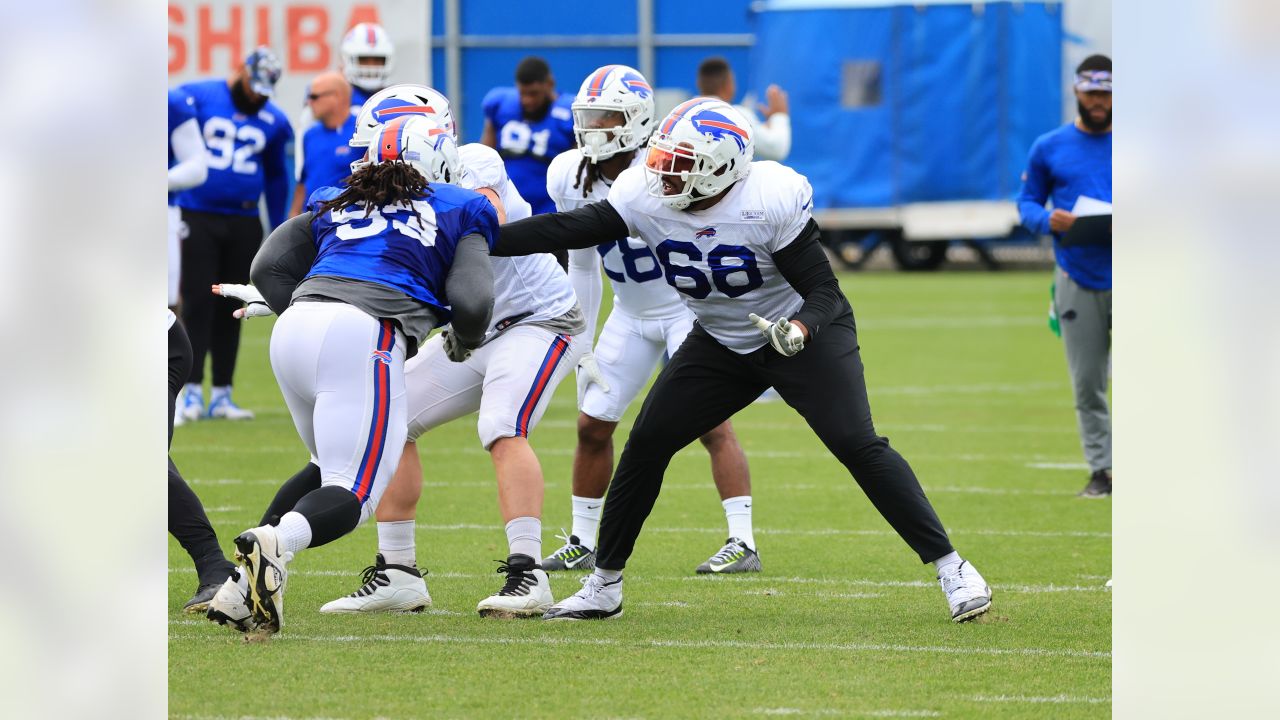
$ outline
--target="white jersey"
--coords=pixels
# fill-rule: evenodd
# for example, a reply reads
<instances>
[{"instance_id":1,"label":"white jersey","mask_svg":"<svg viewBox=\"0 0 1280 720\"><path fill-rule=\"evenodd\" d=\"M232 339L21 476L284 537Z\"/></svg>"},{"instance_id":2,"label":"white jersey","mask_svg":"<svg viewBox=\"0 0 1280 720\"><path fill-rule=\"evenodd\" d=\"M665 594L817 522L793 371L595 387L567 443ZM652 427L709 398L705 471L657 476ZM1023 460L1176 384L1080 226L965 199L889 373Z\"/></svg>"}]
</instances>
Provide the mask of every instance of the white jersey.
<instances>
[{"instance_id":1,"label":"white jersey","mask_svg":"<svg viewBox=\"0 0 1280 720\"><path fill-rule=\"evenodd\" d=\"M539 322L559 317L571 311L577 301L567 276L553 255L543 253L519 257L492 257L495 299L491 325L486 334L486 343L498 332L514 323L503 323L508 319L528 313L519 322ZM458 150L463 169L458 185L466 189L492 188L500 197L508 222L532 216L532 208L521 196L507 175L502 159L494 149L479 143L461 145Z\"/></svg>"},{"instance_id":2,"label":"white jersey","mask_svg":"<svg viewBox=\"0 0 1280 720\"><path fill-rule=\"evenodd\" d=\"M732 186L713 207L700 211L683 211L670 209L647 193L645 168L636 165L621 173L609 191L608 201L626 223L631 234L644 241L662 263L666 281L677 289L702 326L716 340L737 353L746 354L765 345L766 339L748 318L750 312L771 320L795 315L804 301L778 270L771 256L795 240L812 216L812 188L804 176L773 161L752 162L749 175Z\"/></svg>"},{"instance_id":3,"label":"white jersey","mask_svg":"<svg viewBox=\"0 0 1280 720\"><path fill-rule=\"evenodd\" d=\"M594 248L570 250L570 274L576 288L591 287L595 292L579 290L578 295L589 321L594 321L599 306L600 266L609 278L615 298L614 306L634 317L644 319L659 319L688 314L677 292L664 281L663 269L647 245L639 239L628 238L618 242L610 242ZM582 187L574 188L582 156L580 150L572 149L558 155L550 164L547 174L547 189L558 211L572 210L609 197L610 183L598 177L588 195L584 197ZM643 167L643 152L637 152L630 168ZM589 308L584 295L594 300Z\"/></svg>"}]
</instances>

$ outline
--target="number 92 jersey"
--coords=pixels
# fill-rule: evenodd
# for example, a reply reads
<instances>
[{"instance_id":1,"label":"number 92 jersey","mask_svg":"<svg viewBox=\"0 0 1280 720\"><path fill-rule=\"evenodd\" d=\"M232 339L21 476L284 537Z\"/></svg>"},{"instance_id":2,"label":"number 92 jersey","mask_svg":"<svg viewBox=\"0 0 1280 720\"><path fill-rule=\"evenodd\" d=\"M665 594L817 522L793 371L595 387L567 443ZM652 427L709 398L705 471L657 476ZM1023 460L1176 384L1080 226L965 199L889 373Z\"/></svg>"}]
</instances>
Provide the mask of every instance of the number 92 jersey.
<instances>
[{"instance_id":1,"label":"number 92 jersey","mask_svg":"<svg viewBox=\"0 0 1280 720\"><path fill-rule=\"evenodd\" d=\"M367 215L362 204L320 212L319 203L336 197L343 190L332 187L320 188L309 198L306 209L315 212L312 228L318 255L306 277L322 276L354 279L388 286L430 306L442 324L450 319L445 283L459 241L468 234L479 234L492 247L497 235L498 222L495 209L483 195L445 184L432 184L427 194L413 201L413 211L403 205L382 206Z\"/></svg>"},{"instance_id":2,"label":"number 92 jersey","mask_svg":"<svg viewBox=\"0 0 1280 720\"><path fill-rule=\"evenodd\" d=\"M764 346L765 338L747 318L749 312L772 320L795 315L804 301L778 270L771 256L791 243L812 217L812 188L804 176L773 161L753 162L749 174L729 189L718 203L703 211L672 210L648 193L645 167L636 165L620 174L609 192L608 201L626 223L633 237L639 237L651 249L661 265L666 282L675 288L696 316L700 325L721 344L742 355Z\"/></svg>"}]
</instances>

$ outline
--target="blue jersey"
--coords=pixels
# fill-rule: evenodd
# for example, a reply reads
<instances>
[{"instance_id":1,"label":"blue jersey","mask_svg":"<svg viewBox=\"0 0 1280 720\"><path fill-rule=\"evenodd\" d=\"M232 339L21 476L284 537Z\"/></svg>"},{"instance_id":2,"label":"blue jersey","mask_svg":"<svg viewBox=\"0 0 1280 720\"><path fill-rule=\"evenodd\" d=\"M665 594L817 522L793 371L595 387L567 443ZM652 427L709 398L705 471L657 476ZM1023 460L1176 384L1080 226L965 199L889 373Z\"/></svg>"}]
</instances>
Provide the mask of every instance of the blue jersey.
<instances>
[{"instance_id":1,"label":"blue jersey","mask_svg":"<svg viewBox=\"0 0 1280 720\"><path fill-rule=\"evenodd\" d=\"M308 201L306 209L317 213L312 228L318 254L307 277L320 276L340 277L375 283L395 289L431 307L442 323L450 319L445 283L459 241L468 234L479 234L492 247L498 236L498 219L493 206L483 195L446 184L432 184L426 194L412 203L419 217L408 208L401 205L378 208L367 217L362 205L319 213L319 203L337 196L342 190L332 187L320 188Z\"/></svg>"},{"instance_id":2,"label":"blue jersey","mask_svg":"<svg viewBox=\"0 0 1280 720\"><path fill-rule=\"evenodd\" d=\"M365 102L370 98L372 93L352 84L351 89L352 93L351 98L352 115L357 115Z\"/></svg>"},{"instance_id":3,"label":"blue jersey","mask_svg":"<svg viewBox=\"0 0 1280 720\"><path fill-rule=\"evenodd\" d=\"M573 99L572 95L562 94L553 102L547 114L538 121L524 119L517 89L512 86L492 89L483 100L484 117L495 127L499 153L503 157L508 175L521 195L531 206L535 214L555 212L555 204L547 194L546 179L548 166L557 155L576 146L570 109Z\"/></svg>"},{"instance_id":4,"label":"blue jersey","mask_svg":"<svg viewBox=\"0 0 1280 720\"><path fill-rule=\"evenodd\" d=\"M259 198L265 194L271 227L282 223L288 208L289 177L286 162L287 145L293 140L293 131L286 115L270 101L255 115L247 116L235 108L227 81L216 79L187 84L180 88L194 98L197 117L207 149L209 177L203 185L183 191L178 197L178 205L184 209L221 214L257 216Z\"/></svg>"},{"instance_id":5,"label":"blue jersey","mask_svg":"<svg viewBox=\"0 0 1280 720\"><path fill-rule=\"evenodd\" d=\"M1034 232L1045 234L1050 233L1049 220L1050 213L1045 207L1046 200L1052 199L1055 208L1070 211L1081 195L1107 202L1112 202L1112 133L1094 134L1083 132L1072 123L1042 135L1032 146L1019 203L1023 225ZM1112 288L1112 248L1108 245L1061 246L1061 235L1054 233L1056 262L1076 283L1088 289L1104 290Z\"/></svg>"},{"instance_id":6,"label":"blue jersey","mask_svg":"<svg viewBox=\"0 0 1280 720\"><path fill-rule=\"evenodd\" d=\"M195 103L192 97L180 89L170 89L168 93L168 135L169 139L168 162L168 168L174 167L177 163L172 144L172 137L175 130L189 120L196 119ZM176 193L172 192L168 194L168 204L173 206Z\"/></svg>"},{"instance_id":7,"label":"blue jersey","mask_svg":"<svg viewBox=\"0 0 1280 720\"><path fill-rule=\"evenodd\" d=\"M350 163L361 155L361 150L351 147L348 143L355 131L356 119L354 115L348 115L343 125L336 129L330 129L320 122L313 124L302 136L302 162L300 181L304 185L305 195L309 197L322 187L331 186L340 187L341 181L351 174Z\"/></svg>"}]
</instances>

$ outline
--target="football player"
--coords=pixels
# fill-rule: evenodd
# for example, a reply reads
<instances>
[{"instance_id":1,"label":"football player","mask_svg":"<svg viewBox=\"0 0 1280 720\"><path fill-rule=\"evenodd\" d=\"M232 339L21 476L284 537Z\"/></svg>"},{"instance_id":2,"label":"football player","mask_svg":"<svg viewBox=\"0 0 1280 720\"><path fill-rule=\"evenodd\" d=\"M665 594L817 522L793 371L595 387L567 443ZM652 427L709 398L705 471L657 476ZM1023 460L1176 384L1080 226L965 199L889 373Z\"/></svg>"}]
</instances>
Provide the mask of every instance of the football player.
<instances>
[{"instance_id":1,"label":"football player","mask_svg":"<svg viewBox=\"0 0 1280 720\"><path fill-rule=\"evenodd\" d=\"M529 202L535 214L550 212L556 208L547 193L547 168L552 159L574 146L573 123L570 107L573 97L556 95L554 78L545 60L537 57L527 57L518 64L515 74L516 86L493 88L482 101L485 122L481 143L498 150L506 165L507 172L522 196Z\"/></svg>"},{"instance_id":2,"label":"football player","mask_svg":"<svg viewBox=\"0 0 1280 720\"><path fill-rule=\"evenodd\" d=\"M386 30L377 23L359 23L351 28L343 38L340 48L343 75L353 87L351 101L352 114L358 114L359 110L371 96L389 86L391 73L394 67L395 49Z\"/></svg>"},{"instance_id":3,"label":"football player","mask_svg":"<svg viewBox=\"0 0 1280 720\"><path fill-rule=\"evenodd\" d=\"M569 212L538 216L503 226L495 255L590 247L621 237L638 237L658 257L665 280L679 292L698 320L660 375L642 405L612 480L600 527L596 566L580 591L552 607L543 617L551 619L612 618L622 613L622 573L636 539L657 498L668 462L675 452L725 421L771 385L796 409L832 453L848 469L876 508L923 561L934 563L954 621L964 622L989 610L992 592L976 569L958 555L908 463L875 431L870 411L852 311L820 246L818 228L812 217L812 188L803 176L772 161L752 162L752 140L747 119L722 100L700 97L682 103L661 121L649 142L644 166L625 169L611 185L607 199Z\"/></svg>"},{"instance_id":4,"label":"football player","mask_svg":"<svg viewBox=\"0 0 1280 720\"><path fill-rule=\"evenodd\" d=\"M241 569L218 590L208 609L208 618L247 631L278 632L282 625L288 561L301 549L323 545L349 533L372 514L401 457L406 431L405 361L415 356L431 329L452 321L448 353L459 360L482 342L493 305L493 274L487 254L499 221L493 206L480 194L428 180L454 140L427 117L411 116L389 121L369 148L368 162L352 174L348 188L322 188L312 197L305 212L274 232L253 262L253 282L279 317L271 335L270 362L298 431L321 473L321 486L300 498L278 523L249 529L235 539Z\"/></svg>"},{"instance_id":5,"label":"football player","mask_svg":"<svg viewBox=\"0 0 1280 720\"><path fill-rule=\"evenodd\" d=\"M193 348L193 364L177 411L188 421L200 418L252 419L253 412L238 407L230 398L240 336L240 326L231 316L233 302L210 297L207 290L213 282L247 283L251 262L262 241L263 229L259 214L259 199L265 196L269 222L273 228L283 222L288 206L288 181L285 149L294 136L287 117L270 99L281 73L280 61L268 47L258 47L228 80L216 79L186 84L181 89L193 98L206 149L208 181L179 193L177 199L187 231L182 250L181 288L184 301L182 317ZM202 387L206 354L212 355L212 390L208 408L204 407Z\"/></svg>"},{"instance_id":6,"label":"football player","mask_svg":"<svg viewBox=\"0 0 1280 720\"><path fill-rule=\"evenodd\" d=\"M379 551L361 588L320 608L322 612L377 612L422 610L431 600L416 563L415 522L423 475L415 441L434 427L478 411L477 432L494 465L510 554L498 569L507 576L502 588L476 606L481 616L539 616L554 602L545 572L540 568L543 474L527 436L539 422L559 382L574 368L585 345L585 322L567 277L551 255L538 254L516 258L492 258L495 307L482 344L462 362L449 362L446 335L434 336L406 367L408 439L397 471L377 512ZM509 219L528 217L532 211L508 178L498 153L479 143L460 146L455 162L439 166L433 179L482 191ZM394 118L427 115L452 134L454 127L449 103L441 94L426 86L396 85L373 97L361 112L353 144L363 146ZM283 514L302 490L315 481L314 470L303 469L283 487L266 515Z\"/></svg>"},{"instance_id":7,"label":"football player","mask_svg":"<svg viewBox=\"0 0 1280 720\"><path fill-rule=\"evenodd\" d=\"M594 337L594 322L600 305L602 264L614 292L614 302L592 356L583 356L587 370L593 362L603 381L593 383L590 372L579 372L578 444L575 450L572 485L573 528L564 545L541 562L545 570L594 569L596 537L605 494L613 469L613 434L625 410L647 382L664 354L673 355L692 327L694 318L674 288L664 282L662 267L647 245L639 239L624 238L587 249L569 251L569 275L588 321L588 338ZM577 147L558 156L548 170L548 193L560 211L578 208L605 198L622 171L644 163L639 151L648 141L656 122L652 87L638 71L623 65L607 65L591 73L583 82L572 104ZM752 530L750 484L747 460L727 420L700 438L711 455L712 474L726 513L730 537L719 551L696 568L697 573L731 573L761 570Z\"/></svg>"}]
</instances>

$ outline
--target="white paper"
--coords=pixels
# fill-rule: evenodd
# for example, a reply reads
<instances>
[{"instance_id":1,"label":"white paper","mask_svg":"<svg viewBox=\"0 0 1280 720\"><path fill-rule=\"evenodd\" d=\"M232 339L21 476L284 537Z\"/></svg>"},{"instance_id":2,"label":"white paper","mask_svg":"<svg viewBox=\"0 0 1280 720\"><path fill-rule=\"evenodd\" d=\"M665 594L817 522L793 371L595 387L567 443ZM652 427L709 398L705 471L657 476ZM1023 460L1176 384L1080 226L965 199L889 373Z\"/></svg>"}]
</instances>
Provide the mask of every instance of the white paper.
<instances>
[{"instance_id":1,"label":"white paper","mask_svg":"<svg viewBox=\"0 0 1280 720\"><path fill-rule=\"evenodd\" d=\"M1080 217L1103 215L1112 215L1112 204L1084 195L1078 197L1072 212L1075 216Z\"/></svg>"}]
</instances>

